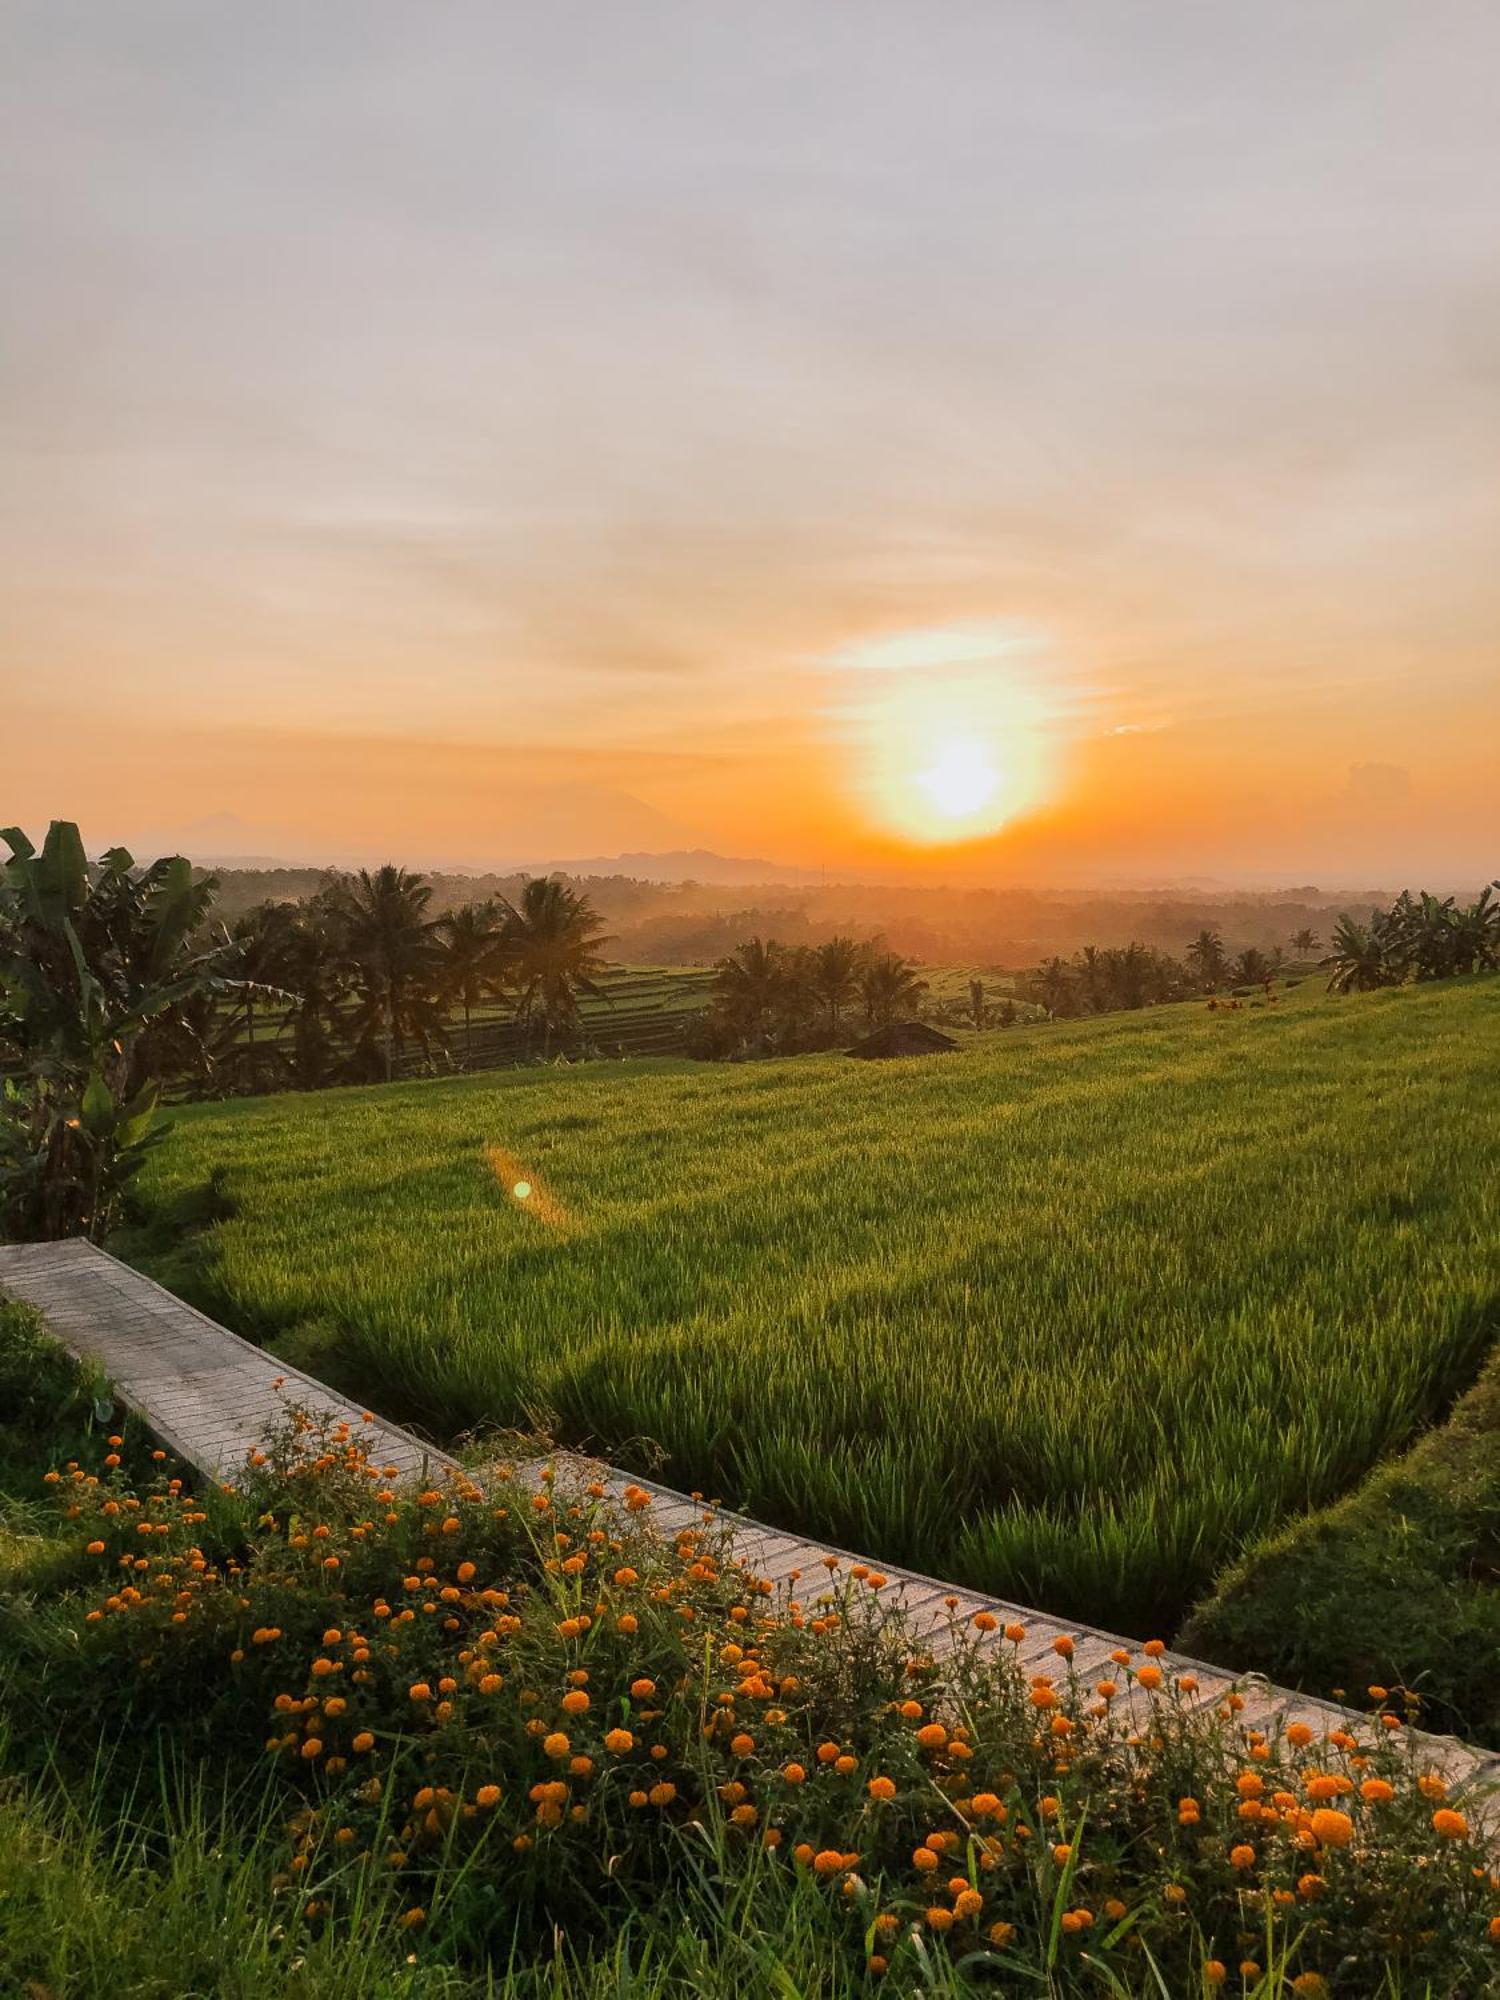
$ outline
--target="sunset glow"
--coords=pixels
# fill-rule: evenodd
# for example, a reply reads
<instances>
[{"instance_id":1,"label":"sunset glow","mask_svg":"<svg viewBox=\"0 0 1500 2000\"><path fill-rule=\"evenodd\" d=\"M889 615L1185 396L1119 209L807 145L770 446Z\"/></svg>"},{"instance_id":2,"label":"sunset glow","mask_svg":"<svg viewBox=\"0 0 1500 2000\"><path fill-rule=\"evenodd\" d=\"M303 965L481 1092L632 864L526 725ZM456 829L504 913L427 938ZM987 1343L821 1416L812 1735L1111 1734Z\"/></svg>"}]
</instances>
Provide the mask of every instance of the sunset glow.
<instances>
[{"instance_id":1,"label":"sunset glow","mask_svg":"<svg viewBox=\"0 0 1500 2000\"><path fill-rule=\"evenodd\" d=\"M1417 10L1378 5L1353 41L1280 0L1268 11L1170 8L1131 31L1042 9L960 9L936 59L924 10L764 8L720 19L668 5L647 43L612 10L395 9L352 40L338 10L97 10L85 37L55 8L18 9L4 31L0 111L23 174L0 197L8 286L0 671L8 817L32 828L69 812L91 842L231 857L473 868L705 850L797 868L1019 879L1480 880L1500 844L1492 749L1500 719L1500 505L1484 327L1500 253L1500 138L1491 103L1500 14L1435 35Z\"/></svg>"}]
</instances>

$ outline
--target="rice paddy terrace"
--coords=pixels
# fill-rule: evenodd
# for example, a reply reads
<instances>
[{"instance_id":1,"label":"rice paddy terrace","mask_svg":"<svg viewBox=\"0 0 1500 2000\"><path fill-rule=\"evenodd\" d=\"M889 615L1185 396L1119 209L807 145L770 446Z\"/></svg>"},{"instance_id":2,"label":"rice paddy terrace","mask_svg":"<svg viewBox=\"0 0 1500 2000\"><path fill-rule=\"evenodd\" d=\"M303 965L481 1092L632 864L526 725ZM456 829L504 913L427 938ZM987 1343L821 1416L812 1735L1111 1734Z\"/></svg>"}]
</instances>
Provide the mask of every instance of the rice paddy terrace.
<instances>
[{"instance_id":1,"label":"rice paddy terrace","mask_svg":"<svg viewBox=\"0 0 1500 2000\"><path fill-rule=\"evenodd\" d=\"M710 1492L760 1520L1136 1635L1167 1628L1225 1560L1282 1517L1332 1497L1444 1408L1472 1378L1497 1329L1500 982L1482 979L1334 1001L1301 988L1289 1005L1222 1015L1194 1006L981 1037L944 1058L862 1066L833 1055L734 1067L633 1061L191 1107L154 1163L143 1191L156 1219L122 1251L229 1322L381 1408L451 1438L485 1424L537 1424L630 1470ZM219 1216L183 1238L185 1217Z\"/></svg>"}]
</instances>

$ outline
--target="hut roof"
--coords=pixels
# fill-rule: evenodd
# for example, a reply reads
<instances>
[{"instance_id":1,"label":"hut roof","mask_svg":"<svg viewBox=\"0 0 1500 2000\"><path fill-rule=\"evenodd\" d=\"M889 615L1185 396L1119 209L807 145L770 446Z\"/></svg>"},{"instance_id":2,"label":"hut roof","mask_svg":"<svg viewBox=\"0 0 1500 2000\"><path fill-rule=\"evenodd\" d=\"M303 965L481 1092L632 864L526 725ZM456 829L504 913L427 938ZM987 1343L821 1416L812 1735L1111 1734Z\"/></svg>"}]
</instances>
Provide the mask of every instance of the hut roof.
<instances>
[{"instance_id":1,"label":"hut roof","mask_svg":"<svg viewBox=\"0 0 1500 2000\"><path fill-rule=\"evenodd\" d=\"M923 1022L909 1020L891 1024L862 1039L847 1049L848 1055L865 1059L880 1059L956 1050L958 1044L954 1039Z\"/></svg>"}]
</instances>

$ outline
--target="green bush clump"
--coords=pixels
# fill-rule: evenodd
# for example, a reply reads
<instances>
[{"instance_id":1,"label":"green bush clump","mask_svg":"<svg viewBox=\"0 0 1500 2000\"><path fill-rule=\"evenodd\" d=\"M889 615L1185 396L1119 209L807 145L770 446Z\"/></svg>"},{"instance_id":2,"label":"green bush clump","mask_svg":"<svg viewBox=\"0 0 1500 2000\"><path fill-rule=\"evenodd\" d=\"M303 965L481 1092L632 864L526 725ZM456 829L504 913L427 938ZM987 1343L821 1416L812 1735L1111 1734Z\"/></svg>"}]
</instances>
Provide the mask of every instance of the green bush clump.
<instances>
[{"instance_id":1,"label":"green bush clump","mask_svg":"<svg viewBox=\"0 0 1500 2000\"><path fill-rule=\"evenodd\" d=\"M1255 1730L1230 1701L1205 1714L1194 1679L1165 1671L1156 1645L1120 1650L1101 1676L1077 1672L1067 1644L1023 1668L1019 1626L978 1645L994 1619L949 1631L943 1660L912 1633L877 1572L833 1561L799 1580L790 1601L733 1561L714 1519L663 1539L640 1488L613 1506L599 1487L548 1468L403 1492L367 1457L357 1430L294 1410L255 1461L247 1494L198 1493L162 1458L137 1486L123 1464L53 1468L61 1532L98 1581L61 1593L9 1636L12 1751L34 1775L73 1764L138 1820L140 1763L162 1744L214 1771L228 1798L267 1800L254 1825L263 1906L326 1964L337 1941L378 1963L517 1980L558 1953L585 1982L636 1950L647 1973L665 1935L696 1936L709 1959L748 1967L745 1939L818 1969L805 1990L840 1994L873 1977L899 1993L1030 1989L1059 1995L1246 1992L1262 1996L1482 1991L1500 1963L1500 1905L1475 1802L1450 1793L1395 1709L1368 1733Z\"/></svg>"},{"instance_id":2,"label":"green bush clump","mask_svg":"<svg viewBox=\"0 0 1500 2000\"><path fill-rule=\"evenodd\" d=\"M1186 1651L1321 1691L1389 1684L1419 1693L1429 1725L1500 1748L1500 1400L1500 1354L1496 1350L1476 1386L1458 1402L1449 1421L1375 1474L1345 1500L1286 1528L1238 1562L1185 1624L1179 1641Z\"/></svg>"}]
</instances>

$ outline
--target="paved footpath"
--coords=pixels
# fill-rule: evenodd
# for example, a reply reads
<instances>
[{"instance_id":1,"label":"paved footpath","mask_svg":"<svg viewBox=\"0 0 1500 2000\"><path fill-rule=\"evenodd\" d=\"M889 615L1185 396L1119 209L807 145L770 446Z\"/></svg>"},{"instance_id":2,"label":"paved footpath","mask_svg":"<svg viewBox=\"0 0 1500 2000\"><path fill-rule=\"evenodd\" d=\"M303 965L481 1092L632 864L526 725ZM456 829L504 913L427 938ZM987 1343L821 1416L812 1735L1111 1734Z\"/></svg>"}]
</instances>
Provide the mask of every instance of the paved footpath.
<instances>
[{"instance_id":1,"label":"paved footpath","mask_svg":"<svg viewBox=\"0 0 1500 2000\"><path fill-rule=\"evenodd\" d=\"M421 1482L460 1470L454 1458L382 1418L364 1425L362 1407L223 1327L113 1256L83 1241L0 1247L0 1290L33 1305L72 1354L99 1364L123 1402L136 1411L170 1450L203 1472L230 1483L243 1475L247 1456L283 1415L289 1399L360 1425L373 1459ZM982 1610L1027 1629L1019 1651L1023 1664L1051 1655L1054 1639L1066 1634L1075 1643L1074 1664L1083 1676L1100 1671L1116 1648L1140 1643L944 1583L718 1510L714 1517L729 1530L735 1554L772 1585L790 1588L795 1577L812 1574L829 1556L878 1568L937 1654ZM1193 1705L1207 1707L1234 1691L1245 1701L1239 1721L1267 1729L1301 1720L1319 1732L1369 1721L1330 1703L1170 1653L1162 1666L1199 1679ZM646 1479L576 1460L621 1500L628 1486L651 1493L651 1518L668 1536L703 1523L706 1509L697 1501ZM1456 1777L1500 1778L1500 1759L1447 1738L1428 1738L1432 1756Z\"/></svg>"}]
</instances>

